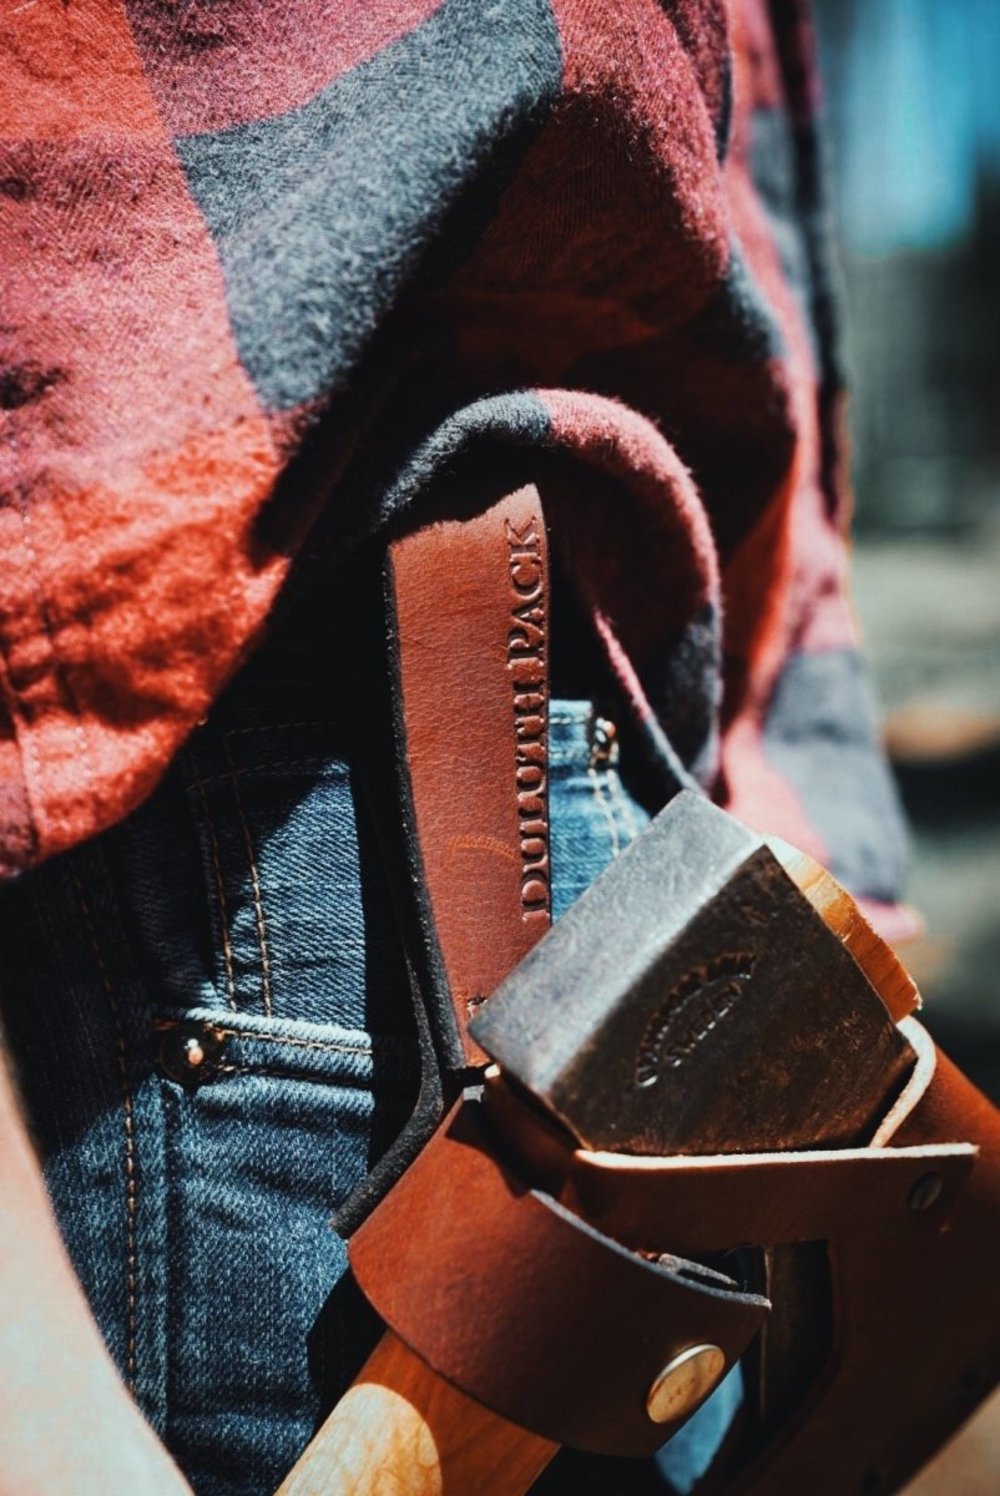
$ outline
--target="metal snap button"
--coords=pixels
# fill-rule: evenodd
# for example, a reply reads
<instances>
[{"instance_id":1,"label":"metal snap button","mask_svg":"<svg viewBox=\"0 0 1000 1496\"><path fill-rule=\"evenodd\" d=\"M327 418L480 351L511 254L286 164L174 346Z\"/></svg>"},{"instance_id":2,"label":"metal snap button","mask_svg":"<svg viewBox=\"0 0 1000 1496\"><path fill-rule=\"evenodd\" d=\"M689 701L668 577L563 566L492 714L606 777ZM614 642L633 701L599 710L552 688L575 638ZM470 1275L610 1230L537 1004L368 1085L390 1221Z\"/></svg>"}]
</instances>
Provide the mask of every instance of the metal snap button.
<instances>
[{"instance_id":1,"label":"metal snap button","mask_svg":"<svg viewBox=\"0 0 1000 1496\"><path fill-rule=\"evenodd\" d=\"M616 764L618 757L617 729L615 723L602 716L596 716L591 722L591 767Z\"/></svg>"}]
</instances>

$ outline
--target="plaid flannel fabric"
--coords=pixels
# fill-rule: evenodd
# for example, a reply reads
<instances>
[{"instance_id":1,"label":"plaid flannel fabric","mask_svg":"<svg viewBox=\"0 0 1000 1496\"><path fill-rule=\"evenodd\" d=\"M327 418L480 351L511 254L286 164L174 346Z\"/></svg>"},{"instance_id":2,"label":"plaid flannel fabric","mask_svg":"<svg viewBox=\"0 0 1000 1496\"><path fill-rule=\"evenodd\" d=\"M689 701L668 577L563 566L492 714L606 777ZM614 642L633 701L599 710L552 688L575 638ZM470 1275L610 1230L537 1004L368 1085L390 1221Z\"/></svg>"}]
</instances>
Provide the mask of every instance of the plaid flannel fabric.
<instances>
[{"instance_id":1,"label":"plaid flannel fabric","mask_svg":"<svg viewBox=\"0 0 1000 1496\"><path fill-rule=\"evenodd\" d=\"M95 0L20 0L0 18L0 406L0 859L9 874L97 832L137 805L260 633L294 556L304 545L346 558L356 543L471 474L553 474L555 537L664 774L697 779L750 824L781 834L826 860L858 893L890 906L900 877L900 823L873 730L844 590L846 498L838 430L842 388L834 348L815 125L816 89L805 0Z\"/></svg>"}]
</instances>

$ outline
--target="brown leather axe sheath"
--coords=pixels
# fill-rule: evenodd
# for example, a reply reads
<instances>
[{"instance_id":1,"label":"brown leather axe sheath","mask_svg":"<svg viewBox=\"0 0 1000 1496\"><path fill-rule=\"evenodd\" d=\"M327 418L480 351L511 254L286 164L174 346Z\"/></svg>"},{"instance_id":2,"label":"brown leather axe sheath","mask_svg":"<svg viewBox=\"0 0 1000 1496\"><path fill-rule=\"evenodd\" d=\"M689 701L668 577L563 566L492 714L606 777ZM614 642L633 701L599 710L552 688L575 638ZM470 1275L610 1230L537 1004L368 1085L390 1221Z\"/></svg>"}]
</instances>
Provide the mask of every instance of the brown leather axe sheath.
<instances>
[{"instance_id":1,"label":"brown leather axe sheath","mask_svg":"<svg viewBox=\"0 0 1000 1496\"><path fill-rule=\"evenodd\" d=\"M873 1493L894 1491L1000 1379L1000 1118L936 1049L913 1016L920 1000L903 967L827 873L790 848L768 844L696 794L680 794L551 930L546 800L548 557L538 493L529 487L473 519L440 521L394 545L389 562L400 750L426 968L447 994L453 1107L424 1149L350 1238L351 1268L390 1331L280 1489L287 1496L377 1493L514 1496L527 1490L561 1444L611 1455L651 1455L739 1362L744 1378L743 1409L696 1492ZM448 616L448 650L439 649L441 616Z\"/></svg>"}]
</instances>

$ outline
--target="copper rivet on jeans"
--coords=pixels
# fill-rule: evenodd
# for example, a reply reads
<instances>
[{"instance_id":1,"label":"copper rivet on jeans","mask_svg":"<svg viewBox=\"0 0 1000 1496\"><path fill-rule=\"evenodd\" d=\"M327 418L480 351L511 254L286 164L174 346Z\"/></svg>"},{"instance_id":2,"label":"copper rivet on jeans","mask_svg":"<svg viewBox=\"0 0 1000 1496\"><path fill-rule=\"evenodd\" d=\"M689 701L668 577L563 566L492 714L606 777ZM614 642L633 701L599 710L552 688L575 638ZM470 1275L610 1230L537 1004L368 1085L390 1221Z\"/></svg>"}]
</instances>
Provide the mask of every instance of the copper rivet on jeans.
<instances>
[{"instance_id":1,"label":"copper rivet on jeans","mask_svg":"<svg viewBox=\"0 0 1000 1496\"><path fill-rule=\"evenodd\" d=\"M908 1199L909 1208L915 1212L922 1212L933 1206L940 1197L944 1187L944 1181L941 1175L930 1172L920 1177L911 1190Z\"/></svg>"},{"instance_id":2,"label":"copper rivet on jeans","mask_svg":"<svg viewBox=\"0 0 1000 1496\"><path fill-rule=\"evenodd\" d=\"M198 1084L210 1079L216 1072L222 1045L221 1037L211 1028L203 1024L182 1023L171 1026L163 1033L160 1044L160 1067L170 1078L187 1085Z\"/></svg>"},{"instance_id":3,"label":"copper rivet on jeans","mask_svg":"<svg viewBox=\"0 0 1000 1496\"><path fill-rule=\"evenodd\" d=\"M606 718L599 716L593 720L591 731L591 766L614 762L617 756L617 729L615 723Z\"/></svg>"},{"instance_id":4,"label":"copper rivet on jeans","mask_svg":"<svg viewBox=\"0 0 1000 1496\"><path fill-rule=\"evenodd\" d=\"M673 1422L688 1415L707 1395L718 1382L725 1368L725 1355L719 1347L711 1344L699 1344L687 1348L672 1359L662 1370L651 1385L647 1398L647 1413L652 1421L659 1424Z\"/></svg>"},{"instance_id":5,"label":"copper rivet on jeans","mask_svg":"<svg viewBox=\"0 0 1000 1496\"><path fill-rule=\"evenodd\" d=\"M197 1067L204 1063L205 1057L204 1047L197 1038L190 1037L185 1041L184 1050L184 1056L188 1067Z\"/></svg>"}]
</instances>

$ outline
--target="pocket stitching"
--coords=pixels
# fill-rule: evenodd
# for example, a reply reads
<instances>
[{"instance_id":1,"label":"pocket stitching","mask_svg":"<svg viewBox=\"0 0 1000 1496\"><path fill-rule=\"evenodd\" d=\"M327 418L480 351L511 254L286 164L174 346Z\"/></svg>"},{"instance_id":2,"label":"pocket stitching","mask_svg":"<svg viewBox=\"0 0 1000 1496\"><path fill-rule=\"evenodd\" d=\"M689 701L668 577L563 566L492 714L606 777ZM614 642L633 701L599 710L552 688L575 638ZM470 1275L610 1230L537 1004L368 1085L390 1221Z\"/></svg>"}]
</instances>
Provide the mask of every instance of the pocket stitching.
<instances>
[{"instance_id":1,"label":"pocket stitching","mask_svg":"<svg viewBox=\"0 0 1000 1496\"><path fill-rule=\"evenodd\" d=\"M374 1052L372 1045L352 1045L337 1043L333 1041L308 1040L291 1036L268 1034L251 1030L228 1028L213 1024L211 1026L219 1035L250 1041L262 1041L268 1043L286 1045L306 1049L357 1055L370 1055Z\"/></svg>"},{"instance_id":2,"label":"pocket stitching","mask_svg":"<svg viewBox=\"0 0 1000 1496\"><path fill-rule=\"evenodd\" d=\"M236 996L233 954L229 923L229 916L222 870L220 848L205 789L205 782L201 777L197 764L190 752L186 755L190 766L192 781L197 791L202 810L209 848L218 907L221 939L229 1008L234 1012L238 1011Z\"/></svg>"},{"instance_id":3,"label":"pocket stitching","mask_svg":"<svg viewBox=\"0 0 1000 1496\"><path fill-rule=\"evenodd\" d=\"M272 1012L271 991L271 964L267 945L261 883L248 822L239 789L238 772L227 743L223 741L223 750L230 770L234 800L246 850L250 878L256 930L261 961L262 1008L265 1016L270 1017Z\"/></svg>"}]
</instances>

